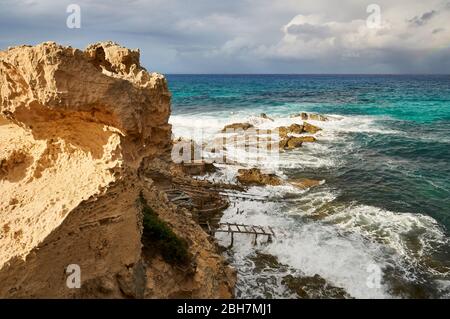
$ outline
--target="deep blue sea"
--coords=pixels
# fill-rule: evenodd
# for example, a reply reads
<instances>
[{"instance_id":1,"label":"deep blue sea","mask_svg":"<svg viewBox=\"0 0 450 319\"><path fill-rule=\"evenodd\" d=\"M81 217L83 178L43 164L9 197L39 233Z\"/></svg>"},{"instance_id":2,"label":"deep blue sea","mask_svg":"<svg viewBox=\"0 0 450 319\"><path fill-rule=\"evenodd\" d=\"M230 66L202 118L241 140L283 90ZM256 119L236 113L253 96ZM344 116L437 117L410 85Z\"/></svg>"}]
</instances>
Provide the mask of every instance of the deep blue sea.
<instances>
[{"instance_id":1,"label":"deep blue sea","mask_svg":"<svg viewBox=\"0 0 450 319\"><path fill-rule=\"evenodd\" d=\"M238 203L246 213L237 217L232 208L223 215L224 220L274 225L287 233L272 244L260 247L260 252L275 255L279 262L290 267L292 273L301 276L319 275L335 286L344 288L352 297L449 297L450 283L450 76L419 75L176 75L168 75L168 81L172 96L172 122L175 136L192 135L193 130L202 128L206 137L213 138L226 123L255 121L258 114L265 113L279 123L291 121L290 114L304 111L328 115L336 120L316 124L324 129L317 137L317 142L280 157L278 174L284 178L310 178L324 180L322 185L307 192L295 194L281 187L252 188L248 191L274 198L299 198L295 204L268 202L265 207L243 201ZM238 268L237 297L291 297L281 282L283 274L278 274L274 271L262 274L255 271L254 259L255 249L246 246L243 238L241 247L231 254L232 263ZM379 266L382 272L382 284L375 288L367 284L371 264ZM234 167L223 167L217 177L232 182L236 179Z\"/></svg>"}]
</instances>

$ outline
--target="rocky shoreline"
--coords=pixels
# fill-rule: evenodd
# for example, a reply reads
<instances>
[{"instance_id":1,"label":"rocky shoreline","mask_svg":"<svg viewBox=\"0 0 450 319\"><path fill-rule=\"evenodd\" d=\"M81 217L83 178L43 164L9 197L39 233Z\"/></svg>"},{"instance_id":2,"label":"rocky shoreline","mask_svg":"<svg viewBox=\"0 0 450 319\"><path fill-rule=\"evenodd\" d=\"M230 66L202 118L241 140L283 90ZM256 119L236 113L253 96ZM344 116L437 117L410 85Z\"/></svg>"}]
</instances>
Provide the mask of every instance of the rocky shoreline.
<instances>
[{"instance_id":1,"label":"rocky shoreline","mask_svg":"<svg viewBox=\"0 0 450 319\"><path fill-rule=\"evenodd\" d=\"M222 138L214 137L212 147L206 142L200 143L185 137L178 138L174 143L187 142L185 152L198 157L207 158L206 154L213 148L214 150L213 155L222 152L226 153L236 144L248 152L250 143L247 138L242 138L240 142L236 143L235 136L250 136L249 139L260 140L269 140L272 145L279 146L279 152L288 153L302 147L303 142L310 143L319 142L315 134L323 129L317 124L313 125L304 120L323 121L333 120L323 115L317 114L302 113L299 115L294 114L291 118L296 122L286 126L279 126L272 129L262 129L256 125L246 122L229 124L216 133ZM268 273L284 274L280 284L285 287L288 294L284 297L295 298L352 298L344 289L334 286L318 275L307 276L278 263L276 257L259 252L259 248L255 247L254 259L255 267L253 275L260 277L258 281L263 284L266 280L268 284L274 278L266 278ZM304 191L322 185L325 181L307 178L285 179L276 174L257 165L244 168L239 168L244 163L231 161L218 167L238 166L234 185L240 188L238 192L233 194L233 208L242 194L242 201L263 200L250 196L246 197L247 191L249 187L284 186L291 187ZM220 241L224 255L232 261L232 252L226 247L229 241ZM217 169L213 169L209 173L203 172L202 179L215 182L213 176L217 175ZM214 162L210 157L210 162L197 161L197 165L216 165L207 163ZM258 117L273 122L267 115L263 114ZM300 142L293 144L286 142L291 140ZM264 297L271 298L274 296L269 293ZM243 214L238 208L235 214ZM266 134L272 134L272 139L268 138ZM223 189L231 187L222 184Z\"/></svg>"},{"instance_id":2,"label":"rocky shoreline","mask_svg":"<svg viewBox=\"0 0 450 319\"><path fill-rule=\"evenodd\" d=\"M5 199L0 206L0 281L0 296L8 298L36 297L45 298L233 298L236 273L227 263L217 242L205 225L214 228L230 203L227 191L245 195L247 187L289 185L303 190L320 185L322 181L304 178L286 180L257 166L240 168L237 177L237 184L212 181L199 177L214 173L217 169L215 161L204 161L203 153L218 155L227 150L236 132L250 133L258 141L265 141L281 152L288 152L318 140L314 135L322 129L306 121L329 121L324 115L303 113L293 115L294 124L261 131L252 123L231 123L221 130L223 144L210 147L185 137L173 139L168 121L170 113L170 95L165 78L159 74L147 72L139 63L139 51L127 49L111 42L93 44L83 51L47 42L36 46L20 46L0 52L1 100L0 143L0 188ZM68 265L79 265L82 273L81 289L72 289L67 285L65 273ZM174 149L189 157L201 160L173 162ZM296 278L286 278L286 284L291 288L299 284ZM273 122L265 113L258 116L262 121Z\"/></svg>"}]
</instances>

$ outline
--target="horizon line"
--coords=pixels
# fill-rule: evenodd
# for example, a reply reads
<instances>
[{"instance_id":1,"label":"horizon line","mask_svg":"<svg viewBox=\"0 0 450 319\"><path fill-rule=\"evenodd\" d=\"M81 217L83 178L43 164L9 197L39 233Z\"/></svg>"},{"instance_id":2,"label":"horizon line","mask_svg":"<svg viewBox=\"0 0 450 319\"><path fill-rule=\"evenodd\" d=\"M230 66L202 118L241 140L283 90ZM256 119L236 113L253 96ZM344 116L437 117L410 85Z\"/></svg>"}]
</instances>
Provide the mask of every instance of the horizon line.
<instances>
[{"instance_id":1,"label":"horizon line","mask_svg":"<svg viewBox=\"0 0 450 319\"><path fill-rule=\"evenodd\" d=\"M160 73L166 75L270 75L303 75L326 76L450 76L450 73L174 73L166 72L168 73L160 72L155 72Z\"/></svg>"}]
</instances>

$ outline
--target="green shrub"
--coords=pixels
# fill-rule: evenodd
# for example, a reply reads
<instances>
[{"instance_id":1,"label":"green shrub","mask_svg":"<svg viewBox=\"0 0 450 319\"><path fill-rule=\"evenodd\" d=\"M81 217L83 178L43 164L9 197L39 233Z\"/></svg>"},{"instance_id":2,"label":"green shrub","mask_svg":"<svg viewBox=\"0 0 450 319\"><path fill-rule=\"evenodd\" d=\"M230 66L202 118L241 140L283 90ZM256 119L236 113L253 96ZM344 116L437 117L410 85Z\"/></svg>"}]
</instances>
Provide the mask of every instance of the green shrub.
<instances>
[{"instance_id":1,"label":"green shrub","mask_svg":"<svg viewBox=\"0 0 450 319\"><path fill-rule=\"evenodd\" d=\"M188 247L187 242L183 239L178 237L167 224L167 223L160 219L156 213L148 205L142 193L139 196L139 201L143 210L143 237L146 243L152 245L158 250L165 261L171 264L186 264L189 260Z\"/></svg>"}]
</instances>

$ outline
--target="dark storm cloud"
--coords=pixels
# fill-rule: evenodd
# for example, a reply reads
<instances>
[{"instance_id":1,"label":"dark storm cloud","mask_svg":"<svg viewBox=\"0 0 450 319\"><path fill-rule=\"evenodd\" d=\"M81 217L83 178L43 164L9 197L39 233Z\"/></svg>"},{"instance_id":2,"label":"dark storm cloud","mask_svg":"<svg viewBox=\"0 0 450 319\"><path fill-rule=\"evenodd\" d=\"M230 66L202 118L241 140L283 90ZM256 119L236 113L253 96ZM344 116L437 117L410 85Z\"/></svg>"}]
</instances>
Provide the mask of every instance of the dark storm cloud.
<instances>
[{"instance_id":1,"label":"dark storm cloud","mask_svg":"<svg viewBox=\"0 0 450 319\"><path fill-rule=\"evenodd\" d=\"M425 24L429 20L437 14L438 12L434 10L422 14L419 18L419 16L416 16L408 21L411 22L411 23L417 26L421 26Z\"/></svg>"}]
</instances>

